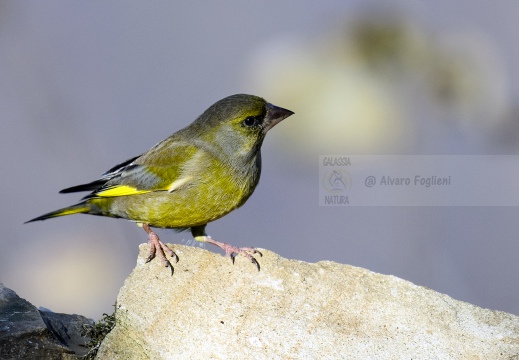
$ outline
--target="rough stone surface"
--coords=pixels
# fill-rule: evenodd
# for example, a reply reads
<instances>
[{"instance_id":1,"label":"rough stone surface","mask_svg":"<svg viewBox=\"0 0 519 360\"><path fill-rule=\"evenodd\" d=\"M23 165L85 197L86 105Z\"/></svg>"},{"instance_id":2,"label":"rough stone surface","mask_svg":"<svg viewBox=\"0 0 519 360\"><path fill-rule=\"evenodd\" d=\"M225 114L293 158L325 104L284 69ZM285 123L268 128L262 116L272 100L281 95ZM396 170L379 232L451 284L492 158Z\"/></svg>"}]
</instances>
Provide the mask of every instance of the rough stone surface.
<instances>
[{"instance_id":1,"label":"rough stone surface","mask_svg":"<svg viewBox=\"0 0 519 360\"><path fill-rule=\"evenodd\" d=\"M77 359L87 351L86 347L81 347L88 339L81 337L79 333L83 323L93 325L93 321L78 315L57 314L47 311L40 311L34 306L0 283L0 359Z\"/></svg>"},{"instance_id":2,"label":"rough stone surface","mask_svg":"<svg viewBox=\"0 0 519 360\"><path fill-rule=\"evenodd\" d=\"M519 317L507 313L483 309L392 276L382 275L363 269L326 261L311 264L282 258L274 253L262 250L261 271L242 257L237 257L234 267L228 258L202 249L177 245L172 246L180 257L173 275L157 261L145 264L148 248L142 244L137 265L118 294L115 329L104 339L97 359L465 359L519 359Z\"/></svg>"},{"instance_id":3,"label":"rough stone surface","mask_svg":"<svg viewBox=\"0 0 519 360\"><path fill-rule=\"evenodd\" d=\"M76 354L80 355L84 355L88 352L85 346L89 339L81 335L84 325L93 325L94 321L83 316L74 314L72 315L60 313L55 313L51 311L39 311L47 327L60 342L71 350Z\"/></svg>"}]
</instances>

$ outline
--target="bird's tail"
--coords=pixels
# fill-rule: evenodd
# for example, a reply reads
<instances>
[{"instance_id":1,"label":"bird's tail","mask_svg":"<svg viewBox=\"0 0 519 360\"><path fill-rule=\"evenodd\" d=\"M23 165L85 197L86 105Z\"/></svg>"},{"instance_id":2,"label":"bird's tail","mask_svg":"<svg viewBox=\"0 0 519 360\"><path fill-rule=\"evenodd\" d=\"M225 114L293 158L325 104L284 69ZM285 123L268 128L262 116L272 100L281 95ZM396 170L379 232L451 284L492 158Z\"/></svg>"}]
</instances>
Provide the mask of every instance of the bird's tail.
<instances>
[{"instance_id":1,"label":"bird's tail","mask_svg":"<svg viewBox=\"0 0 519 360\"><path fill-rule=\"evenodd\" d=\"M78 204L67 207L54 211L45 214L30 220L24 223L44 220L57 217L81 213L89 213L91 207L87 203L83 202Z\"/></svg>"}]
</instances>

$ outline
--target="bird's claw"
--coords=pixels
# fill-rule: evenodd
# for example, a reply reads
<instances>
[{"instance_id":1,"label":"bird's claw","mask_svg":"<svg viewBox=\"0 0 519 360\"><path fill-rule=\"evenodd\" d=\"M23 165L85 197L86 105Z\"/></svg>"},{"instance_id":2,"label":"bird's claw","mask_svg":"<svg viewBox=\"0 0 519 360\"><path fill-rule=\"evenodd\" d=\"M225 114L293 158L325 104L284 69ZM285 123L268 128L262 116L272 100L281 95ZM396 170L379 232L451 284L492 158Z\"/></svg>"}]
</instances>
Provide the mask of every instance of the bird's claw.
<instances>
[{"instance_id":1,"label":"bird's claw","mask_svg":"<svg viewBox=\"0 0 519 360\"><path fill-rule=\"evenodd\" d=\"M262 253L254 248L250 247L243 247L241 248L231 245L217 241L208 236L202 241L210 243L219 247L225 251L226 255L230 257L233 264L237 255L241 255L245 257L250 261L257 267L258 271L260 271L260 266L256 259L251 254L258 254L262 257Z\"/></svg>"},{"instance_id":2,"label":"bird's claw","mask_svg":"<svg viewBox=\"0 0 519 360\"><path fill-rule=\"evenodd\" d=\"M158 235L154 232L147 226L145 227L143 226L145 230L148 234L148 244L150 248L149 254L146 260L146 263L150 262L157 255L161 260L165 267L170 267L173 275L173 267L170 262L166 257L165 253L167 253L172 257L173 257L177 263L179 259L176 253L168 247L159 239Z\"/></svg>"},{"instance_id":3,"label":"bird's claw","mask_svg":"<svg viewBox=\"0 0 519 360\"><path fill-rule=\"evenodd\" d=\"M253 257L252 256L251 261L254 265L255 264L258 270L259 272L260 270L260 266L256 259Z\"/></svg>"},{"instance_id":4,"label":"bird's claw","mask_svg":"<svg viewBox=\"0 0 519 360\"><path fill-rule=\"evenodd\" d=\"M248 259L257 267L258 271L260 271L260 266L256 259L250 254L242 249L238 248L237 249L242 250L244 251L233 251L229 254L225 254L230 256L232 264L234 265L236 256L241 254L242 255ZM260 254L261 257L262 255L259 251L255 251L252 253L256 253Z\"/></svg>"}]
</instances>

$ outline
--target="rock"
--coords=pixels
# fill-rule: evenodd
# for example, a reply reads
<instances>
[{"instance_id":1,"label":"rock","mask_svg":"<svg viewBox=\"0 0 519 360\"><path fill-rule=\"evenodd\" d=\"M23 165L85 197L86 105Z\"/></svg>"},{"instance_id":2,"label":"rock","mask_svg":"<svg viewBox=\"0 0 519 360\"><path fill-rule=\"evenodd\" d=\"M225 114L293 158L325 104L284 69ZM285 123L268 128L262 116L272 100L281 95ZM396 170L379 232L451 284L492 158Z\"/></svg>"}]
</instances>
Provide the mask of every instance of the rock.
<instances>
[{"instance_id":1,"label":"rock","mask_svg":"<svg viewBox=\"0 0 519 360\"><path fill-rule=\"evenodd\" d=\"M234 267L228 258L199 248L173 245L180 259L174 266L173 276L157 259L145 265L149 247L141 245L137 265L122 287L117 300L116 325L101 345L97 359L372 359L519 359L519 317L507 313L483 309L392 276L381 275L361 268L325 261L314 264L285 259L270 251L262 250L261 271L243 257L237 257Z\"/></svg>"},{"instance_id":2,"label":"rock","mask_svg":"<svg viewBox=\"0 0 519 360\"><path fill-rule=\"evenodd\" d=\"M85 345L90 339L82 335L84 325L92 326L94 325L94 321L83 316L74 314L70 315L61 313L55 313L51 311L39 311L47 327L54 335L58 340L75 354L81 355L85 355L88 350Z\"/></svg>"},{"instance_id":3,"label":"rock","mask_svg":"<svg viewBox=\"0 0 519 360\"><path fill-rule=\"evenodd\" d=\"M79 333L83 324L93 325L93 321L78 315L57 314L47 311L40 312L37 308L0 283L0 359L79 359L79 355L85 355L88 348L80 346L86 343L89 339L81 337Z\"/></svg>"}]
</instances>

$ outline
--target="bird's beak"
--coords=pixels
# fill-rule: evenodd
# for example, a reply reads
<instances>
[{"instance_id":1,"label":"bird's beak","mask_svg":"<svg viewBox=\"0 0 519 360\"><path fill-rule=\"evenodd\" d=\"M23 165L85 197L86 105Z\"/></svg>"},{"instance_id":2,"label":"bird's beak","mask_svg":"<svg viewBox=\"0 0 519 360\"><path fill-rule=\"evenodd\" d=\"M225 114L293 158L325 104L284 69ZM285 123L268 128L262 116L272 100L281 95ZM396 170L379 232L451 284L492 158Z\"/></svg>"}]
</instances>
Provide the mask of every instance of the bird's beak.
<instances>
[{"instance_id":1,"label":"bird's beak","mask_svg":"<svg viewBox=\"0 0 519 360\"><path fill-rule=\"evenodd\" d=\"M265 133L273 127L284 119L294 114L294 112L274 105L267 102L267 113L264 122L264 131Z\"/></svg>"}]
</instances>

